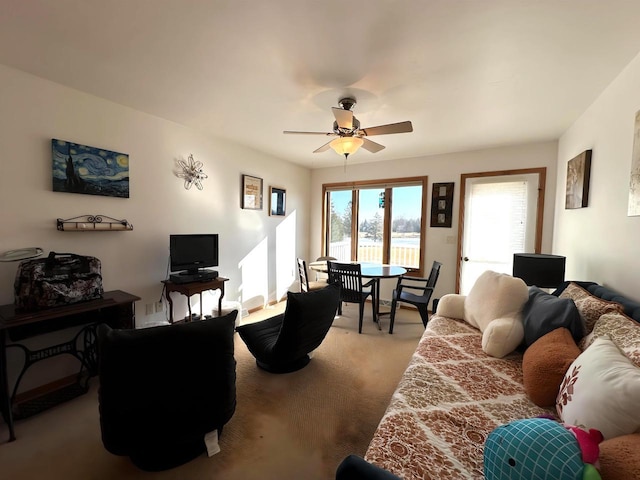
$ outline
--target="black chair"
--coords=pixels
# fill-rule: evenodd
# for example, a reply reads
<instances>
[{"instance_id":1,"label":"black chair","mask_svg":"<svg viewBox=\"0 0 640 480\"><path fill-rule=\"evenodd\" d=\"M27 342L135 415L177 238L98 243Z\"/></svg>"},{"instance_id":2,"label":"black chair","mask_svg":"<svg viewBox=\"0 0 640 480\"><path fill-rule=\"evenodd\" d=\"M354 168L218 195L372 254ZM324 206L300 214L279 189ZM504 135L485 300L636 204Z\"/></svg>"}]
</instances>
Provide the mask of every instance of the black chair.
<instances>
[{"instance_id":1,"label":"black chair","mask_svg":"<svg viewBox=\"0 0 640 480\"><path fill-rule=\"evenodd\" d=\"M327 261L329 281L330 284L338 284L340 287L340 302L338 308L338 314L342 315L342 302L355 303L359 303L359 333L362 333L363 318L365 302L370 295L372 298L372 311L374 322L376 318L376 293L375 289L376 279L372 279L368 282L363 284L360 264L340 263L339 262Z\"/></svg>"},{"instance_id":2,"label":"black chair","mask_svg":"<svg viewBox=\"0 0 640 480\"><path fill-rule=\"evenodd\" d=\"M319 347L329 330L334 320L339 301L339 287L332 285L316 291L296 293L288 292L286 309L284 313L260 322L238 326L236 330L256 360L258 367L272 373L289 373L300 369L307 365L310 360L309 353Z\"/></svg>"},{"instance_id":3,"label":"black chair","mask_svg":"<svg viewBox=\"0 0 640 480\"><path fill-rule=\"evenodd\" d=\"M206 451L205 434L217 430L219 436L223 427L234 415L236 404L236 364L234 356L234 327L237 310L224 316L206 320L134 330L116 330L103 324L98 327L98 369L100 384L98 394L101 432L103 444L108 451L116 455L127 455L141 470L152 471L165 470L186 463Z\"/></svg>"},{"instance_id":4,"label":"black chair","mask_svg":"<svg viewBox=\"0 0 640 480\"><path fill-rule=\"evenodd\" d=\"M318 271L316 271L316 281L324 280L325 282L328 281L328 277L326 272ZM338 258L332 256L321 256L316 259L316 261L329 261L327 260L336 261L337 259Z\"/></svg>"},{"instance_id":5,"label":"black chair","mask_svg":"<svg viewBox=\"0 0 640 480\"><path fill-rule=\"evenodd\" d=\"M298 274L299 274L300 288L302 292L307 292L318 289L326 287L328 285L327 281L309 281L308 279L306 262L303 259L297 258Z\"/></svg>"},{"instance_id":6,"label":"black chair","mask_svg":"<svg viewBox=\"0 0 640 480\"><path fill-rule=\"evenodd\" d=\"M390 324L389 333L393 334L393 329L397 304L399 302L403 302L411 304L417 307L421 317L423 325L426 327L428 320L428 304L437 281L442 264L434 260L429 277L427 278L412 277L408 276L399 277L396 287L392 294L392 302L390 316Z\"/></svg>"},{"instance_id":7,"label":"black chair","mask_svg":"<svg viewBox=\"0 0 640 480\"><path fill-rule=\"evenodd\" d=\"M355 455L349 455L341 462L336 471L335 480L400 480L400 478L385 470L364 460L363 458Z\"/></svg>"}]
</instances>

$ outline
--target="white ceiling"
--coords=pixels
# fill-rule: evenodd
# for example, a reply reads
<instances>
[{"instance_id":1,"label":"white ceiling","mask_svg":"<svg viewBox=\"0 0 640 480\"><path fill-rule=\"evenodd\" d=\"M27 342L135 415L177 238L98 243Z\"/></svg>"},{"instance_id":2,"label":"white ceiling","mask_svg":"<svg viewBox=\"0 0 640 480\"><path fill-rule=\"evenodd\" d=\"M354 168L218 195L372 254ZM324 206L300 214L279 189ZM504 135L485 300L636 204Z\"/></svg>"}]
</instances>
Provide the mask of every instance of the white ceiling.
<instances>
[{"instance_id":1,"label":"white ceiling","mask_svg":"<svg viewBox=\"0 0 640 480\"><path fill-rule=\"evenodd\" d=\"M371 137L388 148L375 154L361 150L349 158L350 163L377 161L519 143L557 139L640 51L640 0L368 0L361 2L331 0L0 0L0 62L60 83L234 141L275 156L314 168L342 164L343 159L331 150L318 154L310 153L328 140L324 137L282 135L283 130L330 131L334 119L330 109L346 94L358 99L353 111L363 127L412 120L415 132Z\"/></svg>"}]
</instances>

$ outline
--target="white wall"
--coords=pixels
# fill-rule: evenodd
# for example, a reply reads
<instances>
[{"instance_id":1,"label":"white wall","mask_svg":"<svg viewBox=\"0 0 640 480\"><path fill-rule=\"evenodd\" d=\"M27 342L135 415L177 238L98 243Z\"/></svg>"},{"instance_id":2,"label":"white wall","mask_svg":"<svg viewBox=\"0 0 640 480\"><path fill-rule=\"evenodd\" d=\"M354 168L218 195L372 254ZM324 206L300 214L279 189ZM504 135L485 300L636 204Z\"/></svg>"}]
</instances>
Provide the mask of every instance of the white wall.
<instances>
[{"instance_id":1,"label":"white wall","mask_svg":"<svg viewBox=\"0 0 640 480\"><path fill-rule=\"evenodd\" d=\"M295 256L307 257L310 170L197 132L185 127L0 65L0 232L0 252L37 245L48 251L70 252L96 256L102 261L102 271L105 290L121 289L143 298L137 305L137 324L163 319L162 312L146 318L145 305L159 300L167 270L169 234L174 233L218 233L220 237L220 274L229 278L225 299L243 302L244 309L255 308L280 298L296 280ZM56 192L52 191L51 138L128 153L130 161L130 199ZM134 231L105 233L61 232L56 230L56 219L73 217L85 214L101 214L130 221ZM186 159L189 153L204 164L204 171L208 176L201 191L194 187L187 191L174 173L176 159ZM241 174L250 174L264 179L264 207L263 211L241 210L240 205ZM0 263L0 304L13 303L13 285L17 263ZM270 185L285 188L287 193L287 217L268 216L268 189ZM175 316L180 319L186 312L185 297L174 294ZM204 294L205 313L209 313L216 301L217 294ZM196 304L199 297L193 296L192 304Z\"/></svg>"},{"instance_id":2,"label":"white wall","mask_svg":"<svg viewBox=\"0 0 640 480\"><path fill-rule=\"evenodd\" d=\"M640 295L637 287L640 282L640 261L638 257L638 240L640 236L640 217L627 217L627 211L635 116L640 107L640 56L637 56L560 139L558 153L556 212L553 246L553 253L567 256L567 279L595 281L615 289L639 301ZM588 208L564 210L567 162L588 148L593 150Z\"/></svg>"},{"instance_id":3,"label":"white wall","mask_svg":"<svg viewBox=\"0 0 640 480\"><path fill-rule=\"evenodd\" d=\"M321 253L321 215L322 185L326 183L418 176L428 175L429 185L427 213L430 219L432 183L455 181L452 228L427 228L425 272L428 272L434 259L440 261L443 265L433 298L438 298L447 293L454 293L455 286L457 244L446 243L447 237L455 236L457 242L460 183L460 174L524 168L547 167L547 177L543 232L542 252L549 253L551 249L555 190L557 142L547 142L474 151L373 163L348 165L345 173L343 167L330 168L313 170L311 184L311 228L309 256L316 259ZM383 283L381 294L382 299L390 299L394 280L389 280ZM357 155L371 155L367 152L359 151Z\"/></svg>"}]
</instances>

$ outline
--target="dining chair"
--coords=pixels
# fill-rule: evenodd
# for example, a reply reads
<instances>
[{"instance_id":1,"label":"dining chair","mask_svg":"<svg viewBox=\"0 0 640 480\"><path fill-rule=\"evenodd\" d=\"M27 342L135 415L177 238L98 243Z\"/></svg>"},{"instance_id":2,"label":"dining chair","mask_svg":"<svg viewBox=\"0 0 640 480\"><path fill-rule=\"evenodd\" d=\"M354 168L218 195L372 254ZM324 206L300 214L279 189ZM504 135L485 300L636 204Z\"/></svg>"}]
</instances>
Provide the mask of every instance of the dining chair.
<instances>
[{"instance_id":1,"label":"dining chair","mask_svg":"<svg viewBox=\"0 0 640 480\"><path fill-rule=\"evenodd\" d=\"M326 287L328 284L326 280L322 281L309 281L308 279L306 261L297 257L298 275L299 273L300 290L303 292L307 292L320 289Z\"/></svg>"},{"instance_id":2,"label":"dining chair","mask_svg":"<svg viewBox=\"0 0 640 480\"><path fill-rule=\"evenodd\" d=\"M442 264L440 262L434 261L428 278L405 276L399 277L396 286L392 294L392 302L390 316L390 321L389 334L393 334L393 329L396 310L398 302L402 302L412 304L417 308L424 326L426 327L428 320L428 304L437 281Z\"/></svg>"},{"instance_id":3,"label":"dining chair","mask_svg":"<svg viewBox=\"0 0 640 480\"><path fill-rule=\"evenodd\" d=\"M316 270L315 274L316 278L316 281L320 281L322 280L326 281L328 280L328 276L326 272L324 272ZM336 261L337 259L336 257L330 256L321 256L316 259L317 263L319 261Z\"/></svg>"},{"instance_id":4,"label":"dining chair","mask_svg":"<svg viewBox=\"0 0 640 480\"><path fill-rule=\"evenodd\" d=\"M375 321L376 315L376 298L375 285L377 280L373 279L363 284L361 268L360 264L342 263L327 260L328 274L328 280L330 284L338 284L340 287L340 301L338 307L338 315L342 315L342 302L355 303L359 303L359 324L358 333L362 332L363 319L365 302L370 295L372 298L372 314Z\"/></svg>"}]
</instances>

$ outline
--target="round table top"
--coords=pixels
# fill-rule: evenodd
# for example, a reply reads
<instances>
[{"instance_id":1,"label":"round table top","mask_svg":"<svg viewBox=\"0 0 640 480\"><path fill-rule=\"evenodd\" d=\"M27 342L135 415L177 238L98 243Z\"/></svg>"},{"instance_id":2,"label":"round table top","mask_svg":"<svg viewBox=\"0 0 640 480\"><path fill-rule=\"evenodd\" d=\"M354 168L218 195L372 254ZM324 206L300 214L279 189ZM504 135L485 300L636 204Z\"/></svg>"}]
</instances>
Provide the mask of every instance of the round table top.
<instances>
[{"instance_id":1,"label":"round table top","mask_svg":"<svg viewBox=\"0 0 640 480\"><path fill-rule=\"evenodd\" d=\"M402 276L407 273L407 270L403 267L392 265L386 265L363 262L361 265L361 273L363 277L370 278L389 278ZM327 266L326 261L315 261L309 263L309 268L316 271L327 272ZM352 263L358 263L357 261Z\"/></svg>"},{"instance_id":2,"label":"round table top","mask_svg":"<svg viewBox=\"0 0 640 480\"><path fill-rule=\"evenodd\" d=\"M369 264L362 264L361 269L362 277L371 278L387 278L398 277L403 275L407 273L407 270L403 267L391 265Z\"/></svg>"}]
</instances>

